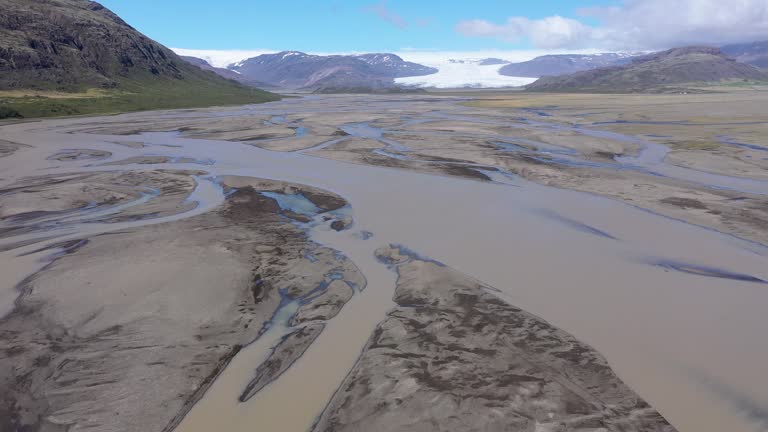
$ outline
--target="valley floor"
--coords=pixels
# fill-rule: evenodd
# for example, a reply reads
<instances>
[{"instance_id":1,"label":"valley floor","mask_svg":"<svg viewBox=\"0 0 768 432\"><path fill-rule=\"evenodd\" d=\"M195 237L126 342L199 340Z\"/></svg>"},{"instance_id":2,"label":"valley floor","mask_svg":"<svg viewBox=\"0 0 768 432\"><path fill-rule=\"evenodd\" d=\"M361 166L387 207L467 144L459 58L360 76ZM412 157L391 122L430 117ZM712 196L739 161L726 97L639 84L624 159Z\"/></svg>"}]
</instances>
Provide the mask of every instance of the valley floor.
<instances>
[{"instance_id":1,"label":"valley floor","mask_svg":"<svg viewBox=\"0 0 768 432\"><path fill-rule=\"evenodd\" d=\"M558 95L486 92L460 95L308 96L260 105L123 114L118 116L0 123L0 390L0 430L199 431L278 431L479 431L483 430L592 431L760 431L766 427L764 365L768 360L763 306L768 298L768 132L768 93L736 91L714 95Z\"/></svg>"}]
</instances>

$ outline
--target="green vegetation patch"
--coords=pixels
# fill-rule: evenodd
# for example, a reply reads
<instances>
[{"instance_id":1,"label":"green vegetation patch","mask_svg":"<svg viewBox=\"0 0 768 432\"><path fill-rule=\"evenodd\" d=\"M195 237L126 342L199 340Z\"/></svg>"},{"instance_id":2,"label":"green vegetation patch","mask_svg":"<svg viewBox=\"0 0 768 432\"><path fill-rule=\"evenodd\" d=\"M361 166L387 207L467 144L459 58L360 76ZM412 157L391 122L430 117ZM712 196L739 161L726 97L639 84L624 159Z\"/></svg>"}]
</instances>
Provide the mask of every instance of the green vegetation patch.
<instances>
[{"instance_id":1,"label":"green vegetation patch","mask_svg":"<svg viewBox=\"0 0 768 432\"><path fill-rule=\"evenodd\" d=\"M239 105L275 101L281 99L278 95L258 89L242 86L226 80L210 80L195 75L182 79L166 79L122 80L118 89L106 90L92 97L84 97L82 93L73 94L71 99L61 95L55 97L37 96L8 97L0 95L0 119L23 117L27 118L61 116L105 114L147 110L189 108L230 105Z\"/></svg>"},{"instance_id":2,"label":"green vegetation patch","mask_svg":"<svg viewBox=\"0 0 768 432\"><path fill-rule=\"evenodd\" d=\"M719 144L711 141L703 141L689 140L687 141L678 141L668 142L667 144L676 149L694 150L698 150L709 151L717 150L720 146Z\"/></svg>"},{"instance_id":3,"label":"green vegetation patch","mask_svg":"<svg viewBox=\"0 0 768 432\"><path fill-rule=\"evenodd\" d=\"M9 106L5 106L1 104L0 105L0 120L5 119L18 118L22 118L23 116L15 109Z\"/></svg>"}]
</instances>

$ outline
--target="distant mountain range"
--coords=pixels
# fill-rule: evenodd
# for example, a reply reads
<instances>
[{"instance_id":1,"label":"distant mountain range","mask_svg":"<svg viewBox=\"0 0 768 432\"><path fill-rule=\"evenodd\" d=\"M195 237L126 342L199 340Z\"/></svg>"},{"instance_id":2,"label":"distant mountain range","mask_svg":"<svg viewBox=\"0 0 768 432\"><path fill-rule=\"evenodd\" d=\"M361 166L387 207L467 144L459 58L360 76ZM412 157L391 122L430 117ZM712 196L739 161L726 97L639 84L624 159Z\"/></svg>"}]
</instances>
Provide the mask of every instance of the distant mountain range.
<instances>
[{"instance_id":1,"label":"distant mountain range","mask_svg":"<svg viewBox=\"0 0 768 432\"><path fill-rule=\"evenodd\" d=\"M604 67L561 76L546 76L527 86L528 91L574 91L621 92L664 91L664 89L686 84L720 82L732 80L768 80L768 73L749 64L736 62L717 48L707 47L683 47L634 58L626 65Z\"/></svg>"},{"instance_id":2,"label":"distant mountain range","mask_svg":"<svg viewBox=\"0 0 768 432\"><path fill-rule=\"evenodd\" d=\"M724 53L740 62L746 63L755 66L768 69L768 41L762 41L758 42L726 45L721 48Z\"/></svg>"},{"instance_id":3,"label":"distant mountain range","mask_svg":"<svg viewBox=\"0 0 768 432\"><path fill-rule=\"evenodd\" d=\"M245 83L263 83L274 88L311 90L356 89L369 88L373 90L395 87L394 78L421 76L436 73L437 69L406 61L394 54L384 53L377 53L354 55L335 55L325 56L308 54L296 51L284 51L273 54L264 54L230 65L227 69L215 68L201 59L189 58L188 61L226 77Z\"/></svg>"},{"instance_id":4,"label":"distant mountain range","mask_svg":"<svg viewBox=\"0 0 768 432\"><path fill-rule=\"evenodd\" d=\"M499 71L500 75L519 77L532 77L537 78L545 76L558 76L605 67L626 65L634 59L645 54L639 53L599 53L597 54L569 54L540 56L525 62L505 64ZM739 62L750 64L757 67L768 68L768 41L727 45L720 48L723 53ZM489 64L500 64L498 63L485 63Z\"/></svg>"},{"instance_id":5,"label":"distant mountain range","mask_svg":"<svg viewBox=\"0 0 768 432\"><path fill-rule=\"evenodd\" d=\"M250 79L234 71L228 69L215 67L213 66L205 60L200 58L188 56L180 56L181 59L190 64L204 70L213 72L222 77L228 79L233 80L252 87L263 88L273 88L275 87L263 82Z\"/></svg>"},{"instance_id":6,"label":"distant mountain range","mask_svg":"<svg viewBox=\"0 0 768 432\"><path fill-rule=\"evenodd\" d=\"M333 55L327 56L313 55L295 51L284 51L279 53L260 55L222 67L226 63L219 60L215 63L220 68L216 68L199 60L188 59L205 69L214 71L225 77L250 85L265 88L338 92L348 89L358 92L367 89L374 91L390 89L394 91L396 86L431 88L481 87L508 87L528 84L543 76L560 76L607 67L622 66L648 54L633 52L583 54L561 54L540 56L528 61L513 63L504 58L504 53L500 51L498 56L456 57L441 57L433 54L412 57L417 63L407 61L394 54ZM744 44L730 45L721 48L724 53L742 63L764 66L768 63L768 41ZM200 56L206 55L206 51L199 51ZM674 77L663 82L676 81ZM419 64L423 60L428 66Z\"/></svg>"},{"instance_id":7,"label":"distant mountain range","mask_svg":"<svg viewBox=\"0 0 768 432\"><path fill-rule=\"evenodd\" d=\"M397 90L397 85L425 87L500 87L526 84L536 77L554 75L559 77L542 79L531 85L529 89L592 89L596 91L644 91L650 88L684 83L730 80L765 80L765 72L755 67L768 68L768 41L728 45L719 50L714 48L681 48L639 57L629 53L548 55L520 63L510 63L502 58L454 59L435 60L435 56L428 57L431 67L408 61L394 54L382 53L351 55L315 55L294 51L259 55L222 68L195 57L182 57L140 33L99 3L86 0L0 0L0 89L77 92L95 88L110 93L110 98L45 101L12 99L6 95L0 101L2 107L21 108L32 115L68 114L180 106L192 106L273 100L276 96L253 89L260 88L337 92L345 89L381 91ZM44 101L51 106L39 107Z\"/></svg>"},{"instance_id":8,"label":"distant mountain range","mask_svg":"<svg viewBox=\"0 0 768 432\"><path fill-rule=\"evenodd\" d=\"M497 58L486 58L479 61L478 64L482 66L495 65L506 64L510 63L509 61Z\"/></svg>"},{"instance_id":9,"label":"distant mountain range","mask_svg":"<svg viewBox=\"0 0 768 432\"><path fill-rule=\"evenodd\" d=\"M531 77L536 78L544 76L555 76L568 74L603 67L621 65L630 62L632 58L638 55L633 53L599 53L586 55L576 54L550 55L541 56L525 62L508 64L502 67L499 71L500 75L522 77Z\"/></svg>"}]
</instances>

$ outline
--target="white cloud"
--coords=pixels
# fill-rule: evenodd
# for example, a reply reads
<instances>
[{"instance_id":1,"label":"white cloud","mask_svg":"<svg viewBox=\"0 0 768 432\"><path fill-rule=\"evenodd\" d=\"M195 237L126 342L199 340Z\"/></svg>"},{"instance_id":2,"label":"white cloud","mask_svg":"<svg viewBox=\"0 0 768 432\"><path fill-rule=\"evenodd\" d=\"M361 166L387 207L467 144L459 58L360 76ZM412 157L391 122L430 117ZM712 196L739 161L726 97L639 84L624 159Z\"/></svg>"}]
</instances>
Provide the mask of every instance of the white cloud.
<instances>
[{"instance_id":1,"label":"white cloud","mask_svg":"<svg viewBox=\"0 0 768 432\"><path fill-rule=\"evenodd\" d=\"M507 19L506 23L499 25L482 20L472 20L459 23L456 29L461 33L468 36L476 36L495 37L510 42L516 42L526 38L530 39L534 46L541 48L579 48L591 45L590 39L593 29L576 20L557 16L551 16L543 19L533 20L523 17L511 17Z\"/></svg>"},{"instance_id":2,"label":"white cloud","mask_svg":"<svg viewBox=\"0 0 768 432\"><path fill-rule=\"evenodd\" d=\"M720 44L768 39L768 0L624 0L619 6L599 7L578 10L581 16L595 18L600 24L596 26L588 26L578 20L556 16L533 20L523 17L511 17L501 24L480 20L461 21L456 28L462 34L475 37L491 37L510 42L528 40L535 46L541 48L563 48L600 47L611 50L624 49L656 49L695 44Z\"/></svg>"}]
</instances>

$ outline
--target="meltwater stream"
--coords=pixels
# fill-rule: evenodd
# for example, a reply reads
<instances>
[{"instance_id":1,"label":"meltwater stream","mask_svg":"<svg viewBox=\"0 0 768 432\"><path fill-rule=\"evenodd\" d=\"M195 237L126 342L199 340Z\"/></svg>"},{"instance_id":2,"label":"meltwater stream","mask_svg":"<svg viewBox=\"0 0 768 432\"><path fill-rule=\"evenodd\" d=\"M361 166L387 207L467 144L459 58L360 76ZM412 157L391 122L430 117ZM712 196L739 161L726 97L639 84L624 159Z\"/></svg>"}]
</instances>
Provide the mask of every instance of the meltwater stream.
<instances>
[{"instance_id":1,"label":"meltwater stream","mask_svg":"<svg viewBox=\"0 0 768 432\"><path fill-rule=\"evenodd\" d=\"M368 282L365 290L356 294L301 358L277 380L243 404L236 400L281 330L280 326L239 354L180 425L178 431L308 431L356 359L375 326L389 309L396 276L373 257L376 247L399 243L425 256L431 257L497 288L504 299L567 330L605 355L620 376L683 432L759 431L764 420L746 408L768 404L768 386L763 375L768 361L768 342L762 333L768 324L764 309L768 299L768 254L765 249L734 238L651 214L608 199L521 182L515 186L351 164L294 153L271 152L240 143L185 139L173 133L155 133L132 137L59 132L76 123L98 123L101 119L77 119L4 126L3 137L35 148L10 157L25 164L24 173L14 167L2 173L5 179L37 172L51 174L86 170L145 169L135 166L89 167L77 161L65 166L35 156L49 155L62 148L88 148L111 151L115 160L142 155L145 149L123 148L109 142L130 139L152 144L152 154L212 161L211 165L156 164L152 169L185 168L208 171L200 185L215 187L215 177L225 175L249 176L306 184L336 192L350 202L354 225L349 231L338 233L318 224L311 232L312 240L344 253L359 267ZM172 221L214 208L224 198L213 190L211 199L202 199L194 211L165 220L134 221L135 225ZM14 263L24 263L16 250L2 254L4 285L14 282ZM84 238L99 232L98 225L82 224L56 240ZM265 105L263 110L280 111L281 103ZM353 109L342 101L338 109ZM137 114L109 118L137 118Z\"/></svg>"}]
</instances>

